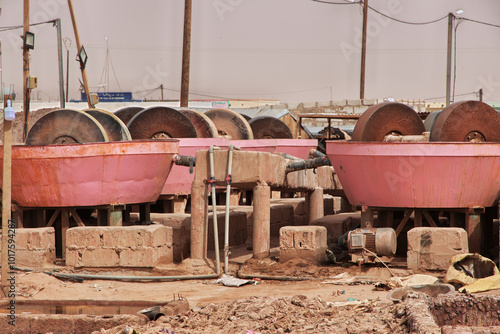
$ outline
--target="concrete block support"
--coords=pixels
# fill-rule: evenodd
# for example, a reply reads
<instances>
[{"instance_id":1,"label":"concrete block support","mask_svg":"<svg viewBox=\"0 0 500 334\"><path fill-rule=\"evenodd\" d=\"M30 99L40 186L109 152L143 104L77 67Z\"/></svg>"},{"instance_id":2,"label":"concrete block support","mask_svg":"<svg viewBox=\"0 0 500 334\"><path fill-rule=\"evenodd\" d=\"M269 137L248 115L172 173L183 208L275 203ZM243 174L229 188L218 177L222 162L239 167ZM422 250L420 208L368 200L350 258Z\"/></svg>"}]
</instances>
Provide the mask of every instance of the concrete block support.
<instances>
[{"instance_id":1,"label":"concrete block support","mask_svg":"<svg viewBox=\"0 0 500 334\"><path fill-rule=\"evenodd\" d=\"M203 183L199 184L193 182L192 186L191 195L191 249L190 253L192 259L203 259L206 255L206 244L207 240L206 221L207 214L206 213L206 198L207 194L206 187Z\"/></svg>"},{"instance_id":2,"label":"concrete block support","mask_svg":"<svg viewBox=\"0 0 500 334\"><path fill-rule=\"evenodd\" d=\"M253 225L253 258L260 259L269 257L270 251L270 186L260 184L253 188L254 203L253 205L254 209L253 216L254 220Z\"/></svg>"},{"instance_id":3,"label":"concrete block support","mask_svg":"<svg viewBox=\"0 0 500 334\"><path fill-rule=\"evenodd\" d=\"M20 267L39 268L52 265L56 259L55 244L55 231L53 227L46 227L44 228L25 228L15 229L14 241L15 249L15 264Z\"/></svg>"},{"instance_id":4,"label":"concrete block support","mask_svg":"<svg viewBox=\"0 0 500 334\"><path fill-rule=\"evenodd\" d=\"M464 229L451 227L447 228L417 227L408 231L407 235L408 241L407 264L409 269L445 270L449 267L451 258L455 255L469 252L467 233Z\"/></svg>"},{"instance_id":5,"label":"concrete block support","mask_svg":"<svg viewBox=\"0 0 500 334\"><path fill-rule=\"evenodd\" d=\"M318 264L325 261L326 257L327 241L327 229L323 226L287 226L280 229L280 262L285 262L289 260L299 258L311 261Z\"/></svg>"},{"instance_id":6,"label":"concrete block support","mask_svg":"<svg viewBox=\"0 0 500 334\"><path fill-rule=\"evenodd\" d=\"M66 238L68 247L66 253L66 265L76 267L147 267L151 268L163 264L173 263L173 245L172 228L160 225L151 225L149 226L111 227L80 227L70 228L67 232Z\"/></svg>"},{"instance_id":7,"label":"concrete block support","mask_svg":"<svg viewBox=\"0 0 500 334\"><path fill-rule=\"evenodd\" d=\"M308 199L308 223L309 223L324 216L324 209L323 188L317 187L311 192L307 193Z\"/></svg>"}]
</instances>

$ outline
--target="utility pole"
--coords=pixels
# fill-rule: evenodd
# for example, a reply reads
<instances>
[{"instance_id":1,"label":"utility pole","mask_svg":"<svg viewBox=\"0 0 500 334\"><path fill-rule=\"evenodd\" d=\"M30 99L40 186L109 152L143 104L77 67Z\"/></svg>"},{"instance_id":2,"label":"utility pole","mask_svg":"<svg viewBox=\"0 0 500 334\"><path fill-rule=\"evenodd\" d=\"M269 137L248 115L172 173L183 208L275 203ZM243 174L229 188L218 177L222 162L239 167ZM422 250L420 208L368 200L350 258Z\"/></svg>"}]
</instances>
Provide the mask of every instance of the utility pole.
<instances>
[{"instance_id":1,"label":"utility pole","mask_svg":"<svg viewBox=\"0 0 500 334\"><path fill-rule=\"evenodd\" d=\"M448 17L448 27L447 50L447 62L446 85L446 105L447 107L450 103L451 98L450 94L451 90L451 74L452 52L453 30L454 14L449 12Z\"/></svg>"},{"instance_id":2,"label":"utility pole","mask_svg":"<svg viewBox=\"0 0 500 334\"><path fill-rule=\"evenodd\" d=\"M481 101L482 103L483 99L483 89L481 89L483 88L479 89L479 101Z\"/></svg>"},{"instance_id":3,"label":"utility pole","mask_svg":"<svg viewBox=\"0 0 500 334\"><path fill-rule=\"evenodd\" d=\"M189 93L189 83L190 61L190 52L191 32L192 0L185 0L184 22L183 45L182 71L181 86L180 107L188 107Z\"/></svg>"},{"instance_id":4,"label":"utility pole","mask_svg":"<svg viewBox=\"0 0 500 334\"><path fill-rule=\"evenodd\" d=\"M68 0L68 5L70 12L71 17L74 31L78 54L80 55L80 51L82 50L82 45L81 45L78 31L73 7L72 0ZM94 108L94 107L90 98L90 94L87 76L86 72L85 65L82 60L83 59L80 59L81 71L85 92L86 97L89 108Z\"/></svg>"},{"instance_id":5,"label":"utility pole","mask_svg":"<svg viewBox=\"0 0 500 334\"><path fill-rule=\"evenodd\" d=\"M26 46L23 39L23 104L24 122L22 137L23 143L26 138L29 124L30 92L28 86L28 82L30 74L29 61L29 50ZM29 32L29 14L30 0L24 0L23 30L23 38L26 36L26 32Z\"/></svg>"},{"instance_id":6,"label":"utility pole","mask_svg":"<svg viewBox=\"0 0 500 334\"><path fill-rule=\"evenodd\" d=\"M163 84L160 85L161 93L161 101L164 101L163 88L164 90L163 85Z\"/></svg>"},{"instance_id":7,"label":"utility pole","mask_svg":"<svg viewBox=\"0 0 500 334\"><path fill-rule=\"evenodd\" d=\"M365 78L366 56L366 43L367 27L368 5L368 0L364 0L363 3L363 21L362 42L361 59L360 82L360 99L364 99L365 95Z\"/></svg>"},{"instance_id":8,"label":"utility pole","mask_svg":"<svg viewBox=\"0 0 500 334\"><path fill-rule=\"evenodd\" d=\"M69 90L69 49L71 45L71 41L69 38L65 38L64 41L65 47L67 51L67 55L66 74L66 92L65 96L66 98L66 102L68 102Z\"/></svg>"},{"instance_id":9,"label":"utility pole","mask_svg":"<svg viewBox=\"0 0 500 334\"><path fill-rule=\"evenodd\" d=\"M61 23L61 19L59 18L55 20L55 24L57 28L58 51L59 78L60 98L60 104L61 108L65 108L64 82L63 63L62 44Z\"/></svg>"}]
</instances>

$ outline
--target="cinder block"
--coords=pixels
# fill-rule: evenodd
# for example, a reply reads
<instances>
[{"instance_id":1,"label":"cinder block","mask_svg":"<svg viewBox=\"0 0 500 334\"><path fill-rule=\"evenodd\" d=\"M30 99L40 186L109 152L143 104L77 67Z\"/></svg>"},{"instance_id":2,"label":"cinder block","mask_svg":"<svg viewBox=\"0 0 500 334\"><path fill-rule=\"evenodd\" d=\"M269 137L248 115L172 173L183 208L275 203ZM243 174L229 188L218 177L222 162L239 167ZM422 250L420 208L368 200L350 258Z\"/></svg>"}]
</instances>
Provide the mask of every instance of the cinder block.
<instances>
[{"instance_id":1,"label":"cinder block","mask_svg":"<svg viewBox=\"0 0 500 334\"><path fill-rule=\"evenodd\" d=\"M291 259L299 258L312 261L318 264L324 262L326 258L327 240L327 231L325 227L321 226L285 226L280 229L280 261L285 262Z\"/></svg>"},{"instance_id":2,"label":"cinder block","mask_svg":"<svg viewBox=\"0 0 500 334\"><path fill-rule=\"evenodd\" d=\"M407 236L408 241L407 264L409 269L445 270L449 267L451 258L458 254L468 253L468 240L467 233L464 229L451 227L447 228L417 227L408 231Z\"/></svg>"},{"instance_id":3,"label":"cinder block","mask_svg":"<svg viewBox=\"0 0 500 334\"><path fill-rule=\"evenodd\" d=\"M78 248L94 246L94 247L98 247L102 246L102 238L97 228L78 227L74 227L67 230L66 235L66 244L68 248Z\"/></svg>"},{"instance_id":4,"label":"cinder block","mask_svg":"<svg viewBox=\"0 0 500 334\"><path fill-rule=\"evenodd\" d=\"M347 105L350 106L361 106L362 104L360 99L356 99L354 100L347 100Z\"/></svg>"},{"instance_id":5,"label":"cinder block","mask_svg":"<svg viewBox=\"0 0 500 334\"><path fill-rule=\"evenodd\" d=\"M26 228L14 229L15 261L15 265L22 267L38 268L46 266L53 265L56 258L55 247L55 231L53 227L46 227L44 228Z\"/></svg>"},{"instance_id":6,"label":"cinder block","mask_svg":"<svg viewBox=\"0 0 500 334\"><path fill-rule=\"evenodd\" d=\"M167 264L173 262L173 252L172 247L164 246L166 247L158 247L138 246L140 247L122 249L119 254L119 263L120 267L153 267L157 266L161 264Z\"/></svg>"},{"instance_id":7,"label":"cinder block","mask_svg":"<svg viewBox=\"0 0 500 334\"><path fill-rule=\"evenodd\" d=\"M69 229L66 235L71 235L74 244L66 249L66 262L67 266L82 267L154 267L160 264L169 263L173 263L173 252L172 247L173 235L172 228L161 225L149 225L151 226L107 227L80 227ZM79 234L85 240L95 240L95 235L102 241L96 246L77 243Z\"/></svg>"}]
</instances>

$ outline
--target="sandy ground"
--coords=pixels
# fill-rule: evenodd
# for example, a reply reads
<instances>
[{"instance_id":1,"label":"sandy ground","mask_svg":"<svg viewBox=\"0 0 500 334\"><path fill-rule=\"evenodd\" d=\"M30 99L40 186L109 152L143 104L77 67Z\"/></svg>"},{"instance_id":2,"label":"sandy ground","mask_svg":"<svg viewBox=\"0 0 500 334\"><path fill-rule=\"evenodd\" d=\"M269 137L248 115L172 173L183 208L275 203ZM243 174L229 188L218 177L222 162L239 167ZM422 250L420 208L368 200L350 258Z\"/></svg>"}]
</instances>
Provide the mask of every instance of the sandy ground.
<instances>
[{"instance_id":1,"label":"sandy ground","mask_svg":"<svg viewBox=\"0 0 500 334\"><path fill-rule=\"evenodd\" d=\"M41 272L19 272L16 278L17 300L20 304L24 301L58 305L67 303L96 304L109 302L132 303L148 306L161 305L181 296L188 301L190 310L178 315L161 317L145 326L134 328L118 327L111 329L104 329L97 333L141 333L167 333L167 329L179 333L341 333L402 333L406 332L405 319L395 316L395 304L386 298L388 291L375 289L375 283L389 279L392 273L398 276L405 276L413 274L404 267L391 267L391 272L382 265L346 265L316 266L301 259L280 263L271 259L257 260L250 259L251 255L243 249L234 249L229 268L231 274L241 273L262 275L309 278L303 281L289 281L257 279L255 284L249 284L238 287L228 287L218 283L214 283L215 279L173 281L163 282L138 282L107 280L85 280L79 283L60 279ZM85 271L79 273L96 273L108 275L151 275L204 274L213 272L213 268L196 263L188 259L180 265L172 265L149 272L102 271L94 272ZM346 272L353 278L353 282L332 284L331 278ZM442 277L444 272L434 272L435 277ZM72 272L61 267L61 272ZM81 308L78 312L88 313ZM38 311L30 309L34 314Z\"/></svg>"}]
</instances>

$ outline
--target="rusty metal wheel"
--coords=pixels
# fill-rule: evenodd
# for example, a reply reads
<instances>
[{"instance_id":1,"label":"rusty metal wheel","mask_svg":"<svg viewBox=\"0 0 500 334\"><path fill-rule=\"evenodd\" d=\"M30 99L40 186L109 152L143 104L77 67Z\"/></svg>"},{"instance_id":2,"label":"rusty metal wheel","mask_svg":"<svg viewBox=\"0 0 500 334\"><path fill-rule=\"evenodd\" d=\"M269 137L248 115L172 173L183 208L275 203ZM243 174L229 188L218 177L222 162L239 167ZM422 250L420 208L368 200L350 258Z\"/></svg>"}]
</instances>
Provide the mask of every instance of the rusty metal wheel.
<instances>
[{"instance_id":1,"label":"rusty metal wheel","mask_svg":"<svg viewBox=\"0 0 500 334\"><path fill-rule=\"evenodd\" d=\"M500 142L500 115L490 106L484 102L470 100L454 103L443 109L440 114L436 117L430 136L430 141L461 142Z\"/></svg>"},{"instance_id":2,"label":"rusty metal wheel","mask_svg":"<svg viewBox=\"0 0 500 334\"><path fill-rule=\"evenodd\" d=\"M107 142L109 139L103 126L93 117L82 111L70 109L57 109L43 116L32 126L27 135L26 140L26 145L39 145L62 144L80 143Z\"/></svg>"},{"instance_id":3,"label":"rusty metal wheel","mask_svg":"<svg viewBox=\"0 0 500 334\"><path fill-rule=\"evenodd\" d=\"M241 116L245 118L245 120L247 120L248 122L253 118L245 114L240 114Z\"/></svg>"},{"instance_id":4,"label":"rusty metal wheel","mask_svg":"<svg viewBox=\"0 0 500 334\"><path fill-rule=\"evenodd\" d=\"M228 109L212 109L204 113L213 121L213 122L217 128L219 136L224 137L231 139L237 140L248 139L254 139L252 130L249 124L242 115L238 113Z\"/></svg>"},{"instance_id":5,"label":"rusty metal wheel","mask_svg":"<svg viewBox=\"0 0 500 334\"><path fill-rule=\"evenodd\" d=\"M114 113L117 117L121 119L124 124L127 125L130 120L138 113L145 109L142 107L124 107L114 112Z\"/></svg>"},{"instance_id":6,"label":"rusty metal wheel","mask_svg":"<svg viewBox=\"0 0 500 334\"><path fill-rule=\"evenodd\" d=\"M196 130L194 126L187 117L180 112L174 109L160 106L161 107L150 107L138 113L128 122L127 126L132 137L132 139L158 139L181 138L196 138L197 136Z\"/></svg>"},{"instance_id":7,"label":"rusty metal wheel","mask_svg":"<svg viewBox=\"0 0 500 334\"><path fill-rule=\"evenodd\" d=\"M424 121L424 125L426 133L431 131L434 124L437 116L439 115L441 111L434 111L428 115Z\"/></svg>"},{"instance_id":8,"label":"rusty metal wheel","mask_svg":"<svg viewBox=\"0 0 500 334\"><path fill-rule=\"evenodd\" d=\"M84 109L83 111L95 118L104 128L108 136L109 141L127 141L131 140L131 137L127 127L117 116L110 112L104 110L98 109Z\"/></svg>"},{"instance_id":9,"label":"rusty metal wheel","mask_svg":"<svg viewBox=\"0 0 500 334\"><path fill-rule=\"evenodd\" d=\"M252 118L249 122L255 139L293 139L292 133L288 127L284 122L277 118L270 116L261 116Z\"/></svg>"},{"instance_id":10,"label":"rusty metal wheel","mask_svg":"<svg viewBox=\"0 0 500 334\"><path fill-rule=\"evenodd\" d=\"M215 125L209 117L200 112L192 110L180 110L180 112L188 118L194 126L196 130L198 138L214 138L218 137L217 129Z\"/></svg>"},{"instance_id":11,"label":"rusty metal wheel","mask_svg":"<svg viewBox=\"0 0 500 334\"><path fill-rule=\"evenodd\" d=\"M410 107L401 103L389 102L385 102L369 107L362 115L357 122L354 129L352 137L352 141L383 141L385 136L390 134L399 135L421 135L425 130L424 124L416 112Z\"/></svg>"}]
</instances>

